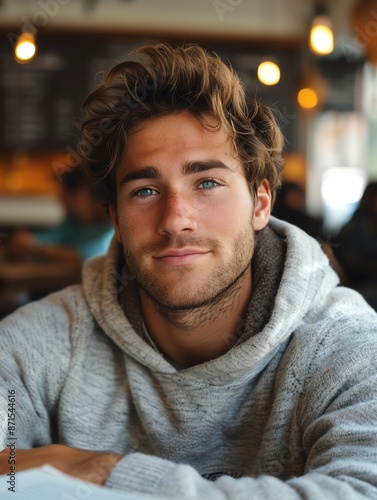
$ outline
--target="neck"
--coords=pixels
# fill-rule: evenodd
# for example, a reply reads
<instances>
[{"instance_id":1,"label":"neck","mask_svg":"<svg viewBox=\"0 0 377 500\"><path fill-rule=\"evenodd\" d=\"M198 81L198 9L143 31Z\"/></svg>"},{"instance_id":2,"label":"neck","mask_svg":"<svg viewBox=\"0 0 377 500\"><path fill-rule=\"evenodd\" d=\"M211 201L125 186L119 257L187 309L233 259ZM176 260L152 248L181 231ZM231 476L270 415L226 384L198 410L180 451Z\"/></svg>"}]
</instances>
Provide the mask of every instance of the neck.
<instances>
[{"instance_id":1,"label":"neck","mask_svg":"<svg viewBox=\"0 0 377 500\"><path fill-rule=\"evenodd\" d=\"M149 333L159 350L169 359L180 367L185 368L213 359L227 352L240 336L243 322L251 295L251 267L250 265L242 276L221 297L217 297L213 303L190 310L174 310L166 309L155 302L150 296L140 289L140 297L144 320Z\"/></svg>"}]
</instances>

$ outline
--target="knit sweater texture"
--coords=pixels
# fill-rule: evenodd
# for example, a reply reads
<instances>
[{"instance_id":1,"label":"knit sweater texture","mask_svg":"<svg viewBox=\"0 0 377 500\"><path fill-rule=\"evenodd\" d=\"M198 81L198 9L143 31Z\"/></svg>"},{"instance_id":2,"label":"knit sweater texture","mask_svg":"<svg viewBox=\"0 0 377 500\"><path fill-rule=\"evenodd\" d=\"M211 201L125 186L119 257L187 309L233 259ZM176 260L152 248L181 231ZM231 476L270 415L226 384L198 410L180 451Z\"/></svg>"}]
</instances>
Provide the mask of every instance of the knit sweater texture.
<instances>
[{"instance_id":1,"label":"knit sweater texture","mask_svg":"<svg viewBox=\"0 0 377 500\"><path fill-rule=\"evenodd\" d=\"M83 284L67 288L21 308L0 323L0 449L7 447L8 427L8 393L15 390L16 435L18 448L38 447L56 442L83 449L116 452L124 456L110 473L106 485L117 490L148 493L171 498L234 500L262 499L285 500L307 499L314 500L377 498L377 315L356 292L338 285L338 279L317 242L296 227L271 217L269 227L259 233L253 264L253 291L246 317L241 319L236 341L231 344L227 353L213 360L181 370L174 366L142 337L136 283L120 260L118 244L114 240L107 255L86 261L83 274Z\"/></svg>"}]
</instances>

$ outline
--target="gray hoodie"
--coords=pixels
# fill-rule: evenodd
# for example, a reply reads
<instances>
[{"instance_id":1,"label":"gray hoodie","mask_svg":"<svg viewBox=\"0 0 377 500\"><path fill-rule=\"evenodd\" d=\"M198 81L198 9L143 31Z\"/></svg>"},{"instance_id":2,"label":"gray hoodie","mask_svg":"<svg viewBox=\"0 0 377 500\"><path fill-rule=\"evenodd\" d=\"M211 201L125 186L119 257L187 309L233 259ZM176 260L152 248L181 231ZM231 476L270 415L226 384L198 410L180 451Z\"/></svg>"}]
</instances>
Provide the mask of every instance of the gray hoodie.
<instances>
[{"instance_id":1,"label":"gray hoodie","mask_svg":"<svg viewBox=\"0 0 377 500\"><path fill-rule=\"evenodd\" d=\"M143 339L136 283L123 265L119 266L119 247L114 241L107 256L87 261L83 275L83 285L68 288L20 309L0 323L0 450L7 445L7 408L9 391L15 391L15 422L18 447L32 447L50 444L54 440L77 448L118 452L124 456L111 472L106 484L114 489L163 495L168 497L242 500L253 499L344 499L377 498L377 315L356 292L337 286L338 281L318 243L294 226L272 218L268 227L259 234L253 264L253 292L246 318L240 321L237 341L225 355L194 367L178 370ZM126 303L124 311L118 302L120 294Z\"/></svg>"}]
</instances>

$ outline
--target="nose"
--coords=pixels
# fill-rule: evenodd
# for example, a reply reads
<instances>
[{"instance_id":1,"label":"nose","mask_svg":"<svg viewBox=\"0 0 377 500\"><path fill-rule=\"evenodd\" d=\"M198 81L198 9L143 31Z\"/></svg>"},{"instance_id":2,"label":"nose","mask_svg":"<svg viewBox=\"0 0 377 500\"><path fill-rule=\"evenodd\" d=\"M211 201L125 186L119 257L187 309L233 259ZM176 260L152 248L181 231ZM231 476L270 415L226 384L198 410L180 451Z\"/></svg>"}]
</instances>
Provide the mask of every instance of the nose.
<instances>
[{"instance_id":1,"label":"nose","mask_svg":"<svg viewBox=\"0 0 377 500\"><path fill-rule=\"evenodd\" d=\"M165 200L161 207L161 212L158 224L158 230L160 234L178 234L182 232L194 232L197 228L197 212L193 205L193 201L189 197L184 195L181 193L171 193L167 195Z\"/></svg>"}]
</instances>

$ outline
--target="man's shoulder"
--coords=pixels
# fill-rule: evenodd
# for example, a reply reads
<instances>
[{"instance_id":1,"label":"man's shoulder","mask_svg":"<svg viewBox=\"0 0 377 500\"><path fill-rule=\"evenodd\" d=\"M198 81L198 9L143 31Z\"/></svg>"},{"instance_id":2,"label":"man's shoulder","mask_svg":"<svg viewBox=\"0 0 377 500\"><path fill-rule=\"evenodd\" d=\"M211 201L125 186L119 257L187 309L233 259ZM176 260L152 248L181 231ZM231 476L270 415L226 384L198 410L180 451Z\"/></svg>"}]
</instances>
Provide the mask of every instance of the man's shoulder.
<instances>
[{"instance_id":1,"label":"man's shoulder","mask_svg":"<svg viewBox=\"0 0 377 500\"><path fill-rule=\"evenodd\" d=\"M29 303L21 307L0 322L0 335L5 335L10 332L13 335L27 334L29 336L37 335L41 337L61 335L72 329L72 326L79 322L80 318L90 315L89 309L85 299L81 285L73 285L62 290L51 294L41 299Z\"/></svg>"},{"instance_id":2,"label":"man's shoulder","mask_svg":"<svg viewBox=\"0 0 377 500\"><path fill-rule=\"evenodd\" d=\"M377 313L365 301L361 295L353 290L343 287L337 287L327 296L324 301L306 315L301 323L292 335L291 348L293 356L298 358L300 362L306 365L307 372L313 372L324 365L341 359L346 360L354 357L354 353L367 350L377 359Z\"/></svg>"},{"instance_id":3,"label":"man's shoulder","mask_svg":"<svg viewBox=\"0 0 377 500\"><path fill-rule=\"evenodd\" d=\"M335 289L326 308L307 318L292 335L280 369L279 378L289 381L290 386L300 387L298 418L303 426L307 426L332 408L340 408L352 401L358 404L364 395L368 401L376 397L377 343L377 315L356 292L340 287Z\"/></svg>"}]
</instances>

